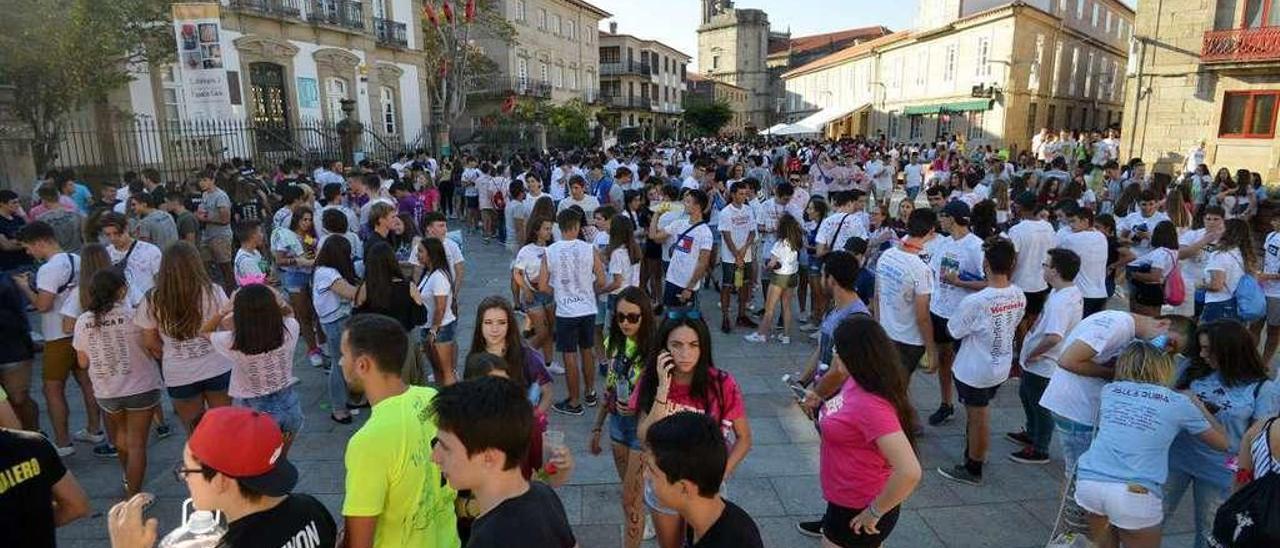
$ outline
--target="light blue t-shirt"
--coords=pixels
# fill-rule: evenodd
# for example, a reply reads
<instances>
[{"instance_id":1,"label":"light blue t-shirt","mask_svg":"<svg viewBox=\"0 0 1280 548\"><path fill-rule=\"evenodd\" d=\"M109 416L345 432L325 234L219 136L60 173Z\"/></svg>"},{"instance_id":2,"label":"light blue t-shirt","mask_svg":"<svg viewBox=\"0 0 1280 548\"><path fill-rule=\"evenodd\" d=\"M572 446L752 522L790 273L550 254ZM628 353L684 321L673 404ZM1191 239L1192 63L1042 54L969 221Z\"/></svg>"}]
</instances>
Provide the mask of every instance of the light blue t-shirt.
<instances>
[{"instance_id":1,"label":"light blue t-shirt","mask_svg":"<svg viewBox=\"0 0 1280 548\"><path fill-rule=\"evenodd\" d=\"M854 299L848 306L830 311L820 324L819 353L819 363L829 365L833 362L834 342L834 330L844 320L854 314L861 314L870 315L870 311L861 299Z\"/></svg>"},{"instance_id":2,"label":"light blue t-shirt","mask_svg":"<svg viewBox=\"0 0 1280 548\"><path fill-rule=\"evenodd\" d=\"M1158 385L1125 381L1108 383L1102 390L1100 407L1098 432L1089 449L1079 459L1077 479L1116 483L1138 483L1160 497L1161 488L1167 477L1169 448L1178 432L1188 432L1194 435L1202 433L1210 428L1208 421L1192 401L1182 394Z\"/></svg>"},{"instance_id":3,"label":"light blue t-shirt","mask_svg":"<svg viewBox=\"0 0 1280 548\"><path fill-rule=\"evenodd\" d=\"M1257 381L1228 386L1224 384L1220 374L1216 371L1209 375L1191 382L1190 389L1222 425L1229 445L1226 451L1215 450L1197 438L1185 435L1177 436L1170 450L1169 464L1172 468L1227 489L1233 482L1234 470L1227 463L1235 460L1243 435L1254 421L1268 418L1280 412L1280 385L1270 380Z\"/></svg>"}]
</instances>

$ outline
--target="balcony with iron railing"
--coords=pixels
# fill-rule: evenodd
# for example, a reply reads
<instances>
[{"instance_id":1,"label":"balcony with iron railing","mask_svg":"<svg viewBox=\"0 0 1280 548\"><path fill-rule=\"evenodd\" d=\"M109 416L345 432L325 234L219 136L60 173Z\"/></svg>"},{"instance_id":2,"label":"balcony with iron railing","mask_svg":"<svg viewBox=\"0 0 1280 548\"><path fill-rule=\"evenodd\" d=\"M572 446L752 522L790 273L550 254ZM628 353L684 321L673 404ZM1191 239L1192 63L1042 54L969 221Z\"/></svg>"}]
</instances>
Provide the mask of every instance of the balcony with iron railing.
<instances>
[{"instance_id":1,"label":"balcony with iron railing","mask_svg":"<svg viewBox=\"0 0 1280 548\"><path fill-rule=\"evenodd\" d=\"M375 37L376 41L380 44L389 45L404 48L408 48L408 34L407 25L404 23L382 18L374 17L373 22Z\"/></svg>"},{"instance_id":2,"label":"balcony with iron railing","mask_svg":"<svg viewBox=\"0 0 1280 548\"><path fill-rule=\"evenodd\" d=\"M615 109L636 109L649 110L653 106L653 102L651 98L640 96L614 95L600 95L599 102L608 108Z\"/></svg>"},{"instance_id":3,"label":"balcony with iron railing","mask_svg":"<svg viewBox=\"0 0 1280 548\"><path fill-rule=\"evenodd\" d=\"M301 18L303 0L230 0L228 7L231 9L274 17L287 18Z\"/></svg>"},{"instance_id":4,"label":"balcony with iron railing","mask_svg":"<svg viewBox=\"0 0 1280 548\"><path fill-rule=\"evenodd\" d=\"M597 89L589 89L581 90L581 98L585 104L591 104L597 103L600 99L600 91Z\"/></svg>"},{"instance_id":5,"label":"balcony with iron railing","mask_svg":"<svg viewBox=\"0 0 1280 548\"><path fill-rule=\"evenodd\" d=\"M475 78L469 86L468 94L479 97L502 98L510 96L522 96L538 98L551 98L552 86L548 81L497 74Z\"/></svg>"},{"instance_id":6,"label":"balcony with iron railing","mask_svg":"<svg viewBox=\"0 0 1280 548\"><path fill-rule=\"evenodd\" d=\"M619 61L621 62L601 63L599 73L602 76L611 76L632 75L647 76L653 73L651 65L647 63L632 61Z\"/></svg>"},{"instance_id":7,"label":"balcony with iron railing","mask_svg":"<svg viewBox=\"0 0 1280 548\"><path fill-rule=\"evenodd\" d=\"M1200 60L1205 63L1255 63L1280 61L1280 27L1262 27L1258 28L1243 28L1208 31L1204 33Z\"/></svg>"},{"instance_id":8,"label":"balcony with iron railing","mask_svg":"<svg viewBox=\"0 0 1280 548\"><path fill-rule=\"evenodd\" d=\"M330 25L360 31L365 29L364 11L362 2L349 0L310 0L308 21L317 24Z\"/></svg>"}]
</instances>

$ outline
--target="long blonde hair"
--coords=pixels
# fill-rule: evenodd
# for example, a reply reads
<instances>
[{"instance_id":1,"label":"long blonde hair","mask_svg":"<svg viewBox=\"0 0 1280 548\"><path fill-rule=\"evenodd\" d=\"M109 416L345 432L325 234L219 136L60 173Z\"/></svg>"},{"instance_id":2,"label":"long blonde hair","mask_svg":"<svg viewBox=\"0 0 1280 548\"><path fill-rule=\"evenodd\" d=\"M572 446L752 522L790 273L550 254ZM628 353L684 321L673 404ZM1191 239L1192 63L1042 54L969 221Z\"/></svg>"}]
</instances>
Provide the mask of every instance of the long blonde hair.
<instances>
[{"instance_id":1,"label":"long blonde hair","mask_svg":"<svg viewBox=\"0 0 1280 548\"><path fill-rule=\"evenodd\" d=\"M1128 345L1116 361L1115 380L1119 381L1126 380L1141 383L1154 384L1167 387L1173 384L1175 371L1172 358L1164 351L1145 341L1134 341Z\"/></svg>"},{"instance_id":2,"label":"long blonde hair","mask_svg":"<svg viewBox=\"0 0 1280 548\"><path fill-rule=\"evenodd\" d=\"M148 292L147 299L159 331L174 339L185 340L196 337L203 321L204 305L213 300L214 289L199 252L193 245L185 241L178 241L168 247L163 254L155 286Z\"/></svg>"}]
</instances>

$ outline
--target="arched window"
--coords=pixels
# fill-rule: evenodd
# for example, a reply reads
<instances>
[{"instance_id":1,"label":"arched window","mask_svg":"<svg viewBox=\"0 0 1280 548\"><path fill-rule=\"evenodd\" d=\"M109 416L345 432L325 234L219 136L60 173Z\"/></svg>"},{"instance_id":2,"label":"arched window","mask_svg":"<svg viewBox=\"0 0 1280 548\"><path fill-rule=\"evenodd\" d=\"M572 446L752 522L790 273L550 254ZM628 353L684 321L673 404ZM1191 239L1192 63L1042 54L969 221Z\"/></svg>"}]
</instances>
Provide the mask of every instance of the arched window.
<instances>
[{"instance_id":1,"label":"arched window","mask_svg":"<svg viewBox=\"0 0 1280 548\"><path fill-rule=\"evenodd\" d=\"M396 92L394 88L387 86L380 87L380 94L382 118L383 129L384 133L389 135L398 133L398 126L396 108Z\"/></svg>"},{"instance_id":2,"label":"arched window","mask_svg":"<svg viewBox=\"0 0 1280 548\"><path fill-rule=\"evenodd\" d=\"M332 77L327 79L325 83L326 89L326 113L330 123L336 123L344 118L344 116L341 106L341 101L350 98L349 87L345 79L336 77Z\"/></svg>"}]
</instances>

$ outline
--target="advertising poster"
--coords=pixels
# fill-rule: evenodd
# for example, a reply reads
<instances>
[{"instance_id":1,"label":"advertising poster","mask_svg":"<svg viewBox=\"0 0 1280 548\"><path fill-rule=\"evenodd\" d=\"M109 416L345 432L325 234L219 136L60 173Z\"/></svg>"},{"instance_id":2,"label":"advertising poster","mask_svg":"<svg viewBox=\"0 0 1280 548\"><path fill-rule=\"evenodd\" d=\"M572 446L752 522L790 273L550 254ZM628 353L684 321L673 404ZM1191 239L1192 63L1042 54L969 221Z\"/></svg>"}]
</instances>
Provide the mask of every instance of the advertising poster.
<instances>
[{"instance_id":1,"label":"advertising poster","mask_svg":"<svg viewBox=\"0 0 1280 548\"><path fill-rule=\"evenodd\" d=\"M180 66L184 106L188 119L223 119L231 117L231 100L220 40L220 26L219 3L179 3L172 6L172 10L177 43L177 61Z\"/></svg>"}]
</instances>

